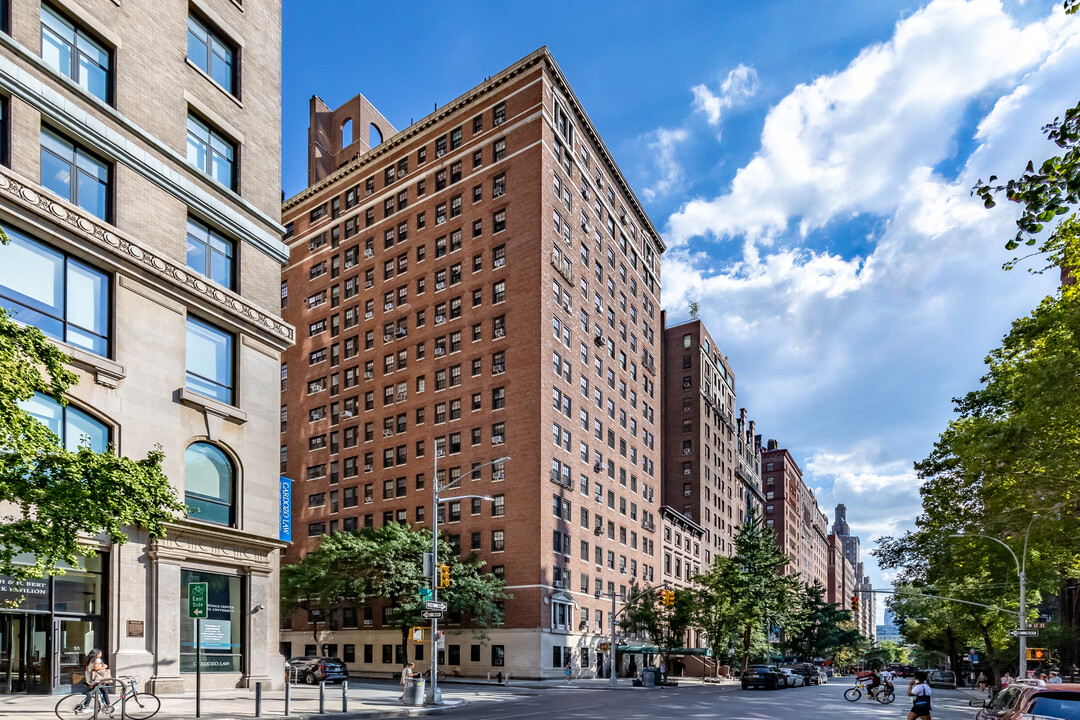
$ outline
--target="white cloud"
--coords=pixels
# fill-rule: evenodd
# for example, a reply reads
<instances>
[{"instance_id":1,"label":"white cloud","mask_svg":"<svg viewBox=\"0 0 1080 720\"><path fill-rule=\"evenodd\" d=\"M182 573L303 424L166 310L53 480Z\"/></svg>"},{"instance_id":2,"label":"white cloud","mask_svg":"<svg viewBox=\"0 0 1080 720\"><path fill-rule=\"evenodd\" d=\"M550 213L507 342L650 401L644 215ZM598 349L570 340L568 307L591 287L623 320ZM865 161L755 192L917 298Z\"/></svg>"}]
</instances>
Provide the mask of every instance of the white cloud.
<instances>
[{"instance_id":1,"label":"white cloud","mask_svg":"<svg viewBox=\"0 0 1080 720\"><path fill-rule=\"evenodd\" d=\"M646 144L651 152L659 173L659 178L649 187L643 191L643 196L650 201L664 195L679 184L683 178L684 173L681 165L676 158L676 146L687 139L689 135L688 131L684 129L673 129L660 128L645 136Z\"/></svg>"},{"instance_id":2,"label":"white cloud","mask_svg":"<svg viewBox=\"0 0 1080 720\"><path fill-rule=\"evenodd\" d=\"M1042 21L1020 26L993 0L938 0L898 23L892 40L866 48L844 70L799 86L773 108L765 120L760 151L736 175L728 192L715 198L692 200L669 219L667 239L676 245L694 236L772 235L784 230L796 218L803 233L823 226L836 217L859 213L887 214L897 207L897 191L916 168L932 167L952 150L952 133L972 101L1011 83L1075 38L1077 23L1058 11ZM723 99L709 93L696 98L694 108L718 119Z\"/></svg>"},{"instance_id":3,"label":"white cloud","mask_svg":"<svg viewBox=\"0 0 1080 720\"><path fill-rule=\"evenodd\" d=\"M694 102L693 106L695 111L703 113L711 126L719 127L723 111L755 95L759 85L757 73L754 68L739 64L735 69L731 70L721 85L719 94L713 93L704 83L693 87Z\"/></svg>"},{"instance_id":4,"label":"white cloud","mask_svg":"<svg viewBox=\"0 0 1080 720\"><path fill-rule=\"evenodd\" d=\"M920 507L913 461L925 457L953 412L950 399L977 385L986 351L997 344L1012 318L1025 314L1053 287L1053 278L1001 272L1004 241L1014 233L1015 208L1006 202L989 212L969 192L977 177L1016 175L1030 158L1038 161L1058 151L1040 135L1040 127L1080 98L1080 22L1059 12L1021 26L992 1L939 0L899 23L890 41L864 50L847 68L796 88L767 115L758 152L736 175L730 189L713 199L689 202L669 219L664 269L664 305L676 321L692 299L700 302L700 316L734 367L739 398L764 434L792 451L828 515L837 501L847 503L849 520L868 551L877 537L911 528ZM848 232L851 218L875 220L856 253L844 242L815 247L825 226ZM717 260L710 244L686 242L696 237L739 239L733 260ZM972 137L955 137L976 99L986 111ZM957 146L976 146L968 157L953 158ZM887 580L866 555L875 584ZM933 169L948 164L958 169L945 175Z\"/></svg>"}]
</instances>

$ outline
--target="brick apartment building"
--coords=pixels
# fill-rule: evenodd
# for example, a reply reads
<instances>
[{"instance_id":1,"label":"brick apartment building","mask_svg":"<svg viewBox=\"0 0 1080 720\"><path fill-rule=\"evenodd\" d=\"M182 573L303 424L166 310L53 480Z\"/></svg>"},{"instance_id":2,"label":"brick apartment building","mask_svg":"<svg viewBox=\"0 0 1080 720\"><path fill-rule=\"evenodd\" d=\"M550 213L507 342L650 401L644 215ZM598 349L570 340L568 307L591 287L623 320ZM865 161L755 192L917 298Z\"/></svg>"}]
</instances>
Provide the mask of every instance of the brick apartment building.
<instances>
[{"instance_id":1,"label":"brick apartment building","mask_svg":"<svg viewBox=\"0 0 1080 720\"><path fill-rule=\"evenodd\" d=\"M765 511L766 525L776 530L778 543L791 560L784 573L799 573L807 584L817 582L826 590L828 585L828 542L827 519L820 509L812 491L803 481L801 469L788 450L780 447L775 440L769 440L762 454L762 476L766 500Z\"/></svg>"},{"instance_id":2,"label":"brick apartment building","mask_svg":"<svg viewBox=\"0 0 1080 720\"><path fill-rule=\"evenodd\" d=\"M162 694L195 689L195 622L187 618L187 583L208 582L209 614L203 621L203 689L282 685L283 679L278 642L279 482L274 454L279 357L294 335L278 316L278 283L287 248L281 243L280 182L281 2L241 3L231 0L154 3L60 0L3 3L0 31L0 222L11 243L0 246L0 304L19 321L37 326L68 355L79 380L63 405L40 393L25 406L72 450L85 438L96 452L112 446L129 458L143 458L158 445L164 452L163 471L190 512L169 523L166 537L153 539L132 528L128 544L113 544L107 537L83 538L98 554L23 593L0 578L0 693L67 693L80 686L87 650L101 647L113 674L134 676L140 686Z\"/></svg>"},{"instance_id":3,"label":"brick apartment building","mask_svg":"<svg viewBox=\"0 0 1080 720\"><path fill-rule=\"evenodd\" d=\"M398 133L361 96L333 111L312 99L309 187L283 205L291 256L282 283L283 315L298 328L298 343L282 363L281 458L283 473L295 479L294 542L287 559L294 561L328 532L396 522L427 526L432 482L460 479L461 492L494 496L496 503L444 502L439 530L465 554L476 552L512 593L502 626L488 630L486 641L450 622L444 659L448 672L471 677L502 671L514 677L557 677L567 659L586 677L604 668L610 600L593 598L596 590L623 592L634 582L658 582L660 436L660 258L665 246L547 48L542 48ZM397 630L382 627L380 603L341 610L316 648L304 613L295 614L282 634L284 652L339 654L355 672L392 672L404 655ZM512 459L474 474L470 469L502 456ZM425 648L409 644L408 657L420 659ZM440 478L431 478L437 453Z\"/></svg>"},{"instance_id":4,"label":"brick apartment building","mask_svg":"<svg viewBox=\"0 0 1080 720\"><path fill-rule=\"evenodd\" d=\"M736 413L735 376L730 366L701 320L691 321L664 328L663 417L664 459L663 474L664 503L704 528L701 565L708 569L717 555L731 556L734 552L733 541L750 508L762 506L760 437L755 435L754 421L748 421L745 408Z\"/></svg>"}]
</instances>

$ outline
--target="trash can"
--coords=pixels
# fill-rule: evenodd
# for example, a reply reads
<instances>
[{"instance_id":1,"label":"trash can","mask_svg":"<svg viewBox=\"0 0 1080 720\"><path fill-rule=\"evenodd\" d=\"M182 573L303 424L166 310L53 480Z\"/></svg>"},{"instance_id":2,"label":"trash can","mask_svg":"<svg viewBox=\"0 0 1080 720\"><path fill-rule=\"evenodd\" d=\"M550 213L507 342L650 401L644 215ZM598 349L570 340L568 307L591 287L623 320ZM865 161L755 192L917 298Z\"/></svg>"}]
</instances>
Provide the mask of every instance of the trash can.
<instances>
[{"instance_id":1,"label":"trash can","mask_svg":"<svg viewBox=\"0 0 1080 720\"><path fill-rule=\"evenodd\" d=\"M645 668L642 672L642 686L648 688L652 688L656 687L656 671L652 668Z\"/></svg>"},{"instance_id":2,"label":"trash can","mask_svg":"<svg viewBox=\"0 0 1080 720\"><path fill-rule=\"evenodd\" d=\"M407 706L423 706L425 701L425 678L417 676L406 680L403 700L403 704Z\"/></svg>"}]
</instances>

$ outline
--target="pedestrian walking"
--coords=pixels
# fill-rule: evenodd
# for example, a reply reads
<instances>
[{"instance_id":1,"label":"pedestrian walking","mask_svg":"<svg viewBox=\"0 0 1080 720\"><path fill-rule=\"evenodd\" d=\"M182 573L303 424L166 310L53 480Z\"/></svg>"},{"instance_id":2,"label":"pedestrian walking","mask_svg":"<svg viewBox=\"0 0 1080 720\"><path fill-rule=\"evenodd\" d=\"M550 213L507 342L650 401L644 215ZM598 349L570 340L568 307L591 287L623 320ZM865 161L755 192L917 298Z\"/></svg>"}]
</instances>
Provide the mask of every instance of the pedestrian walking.
<instances>
[{"instance_id":1,"label":"pedestrian walking","mask_svg":"<svg viewBox=\"0 0 1080 720\"><path fill-rule=\"evenodd\" d=\"M932 691L927 681L928 677L926 671L917 670L914 677L909 683L907 695L913 698L913 703L908 715L908 720L931 720L931 711L932 707L931 698Z\"/></svg>"},{"instance_id":2,"label":"pedestrian walking","mask_svg":"<svg viewBox=\"0 0 1080 720\"><path fill-rule=\"evenodd\" d=\"M1009 672L1007 671L1001 679L1001 685L1002 689L1006 688L1014 681Z\"/></svg>"},{"instance_id":3,"label":"pedestrian walking","mask_svg":"<svg viewBox=\"0 0 1080 720\"><path fill-rule=\"evenodd\" d=\"M572 680L572 668L571 661L567 661L564 670L565 679L567 684L570 685Z\"/></svg>"},{"instance_id":4,"label":"pedestrian walking","mask_svg":"<svg viewBox=\"0 0 1080 720\"><path fill-rule=\"evenodd\" d=\"M96 684L109 678L108 667L102 659L103 652L99 649L95 648L88 653L85 669L85 681L91 688L91 693ZM112 713L112 709L110 705L108 686L103 684L100 688L102 699L106 707L106 711L110 716Z\"/></svg>"},{"instance_id":5,"label":"pedestrian walking","mask_svg":"<svg viewBox=\"0 0 1080 720\"><path fill-rule=\"evenodd\" d=\"M416 675L414 663L410 661L404 666L399 683L400 685L405 686L407 681L411 679ZM402 695L398 697L400 701L404 702L404 689Z\"/></svg>"},{"instance_id":6,"label":"pedestrian walking","mask_svg":"<svg viewBox=\"0 0 1080 720\"><path fill-rule=\"evenodd\" d=\"M969 673L969 677L968 677L971 687L973 690L977 688L978 678L973 668Z\"/></svg>"},{"instance_id":7,"label":"pedestrian walking","mask_svg":"<svg viewBox=\"0 0 1080 720\"><path fill-rule=\"evenodd\" d=\"M980 671L978 678L978 688L980 693L985 693L986 689L987 680L986 676L985 671Z\"/></svg>"}]
</instances>

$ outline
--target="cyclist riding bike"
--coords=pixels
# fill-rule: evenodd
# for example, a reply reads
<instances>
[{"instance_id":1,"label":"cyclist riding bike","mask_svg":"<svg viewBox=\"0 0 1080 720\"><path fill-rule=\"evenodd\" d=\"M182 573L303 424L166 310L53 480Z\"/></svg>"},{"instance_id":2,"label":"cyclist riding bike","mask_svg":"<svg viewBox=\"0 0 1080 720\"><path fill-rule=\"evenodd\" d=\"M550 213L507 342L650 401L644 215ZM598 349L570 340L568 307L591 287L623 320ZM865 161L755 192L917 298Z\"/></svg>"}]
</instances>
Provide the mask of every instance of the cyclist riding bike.
<instances>
[{"instance_id":1,"label":"cyclist riding bike","mask_svg":"<svg viewBox=\"0 0 1080 720\"><path fill-rule=\"evenodd\" d=\"M891 670L886 669L881 672L881 679L887 690L894 691L894 687L892 682L894 675Z\"/></svg>"},{"instance_id":2,"label":"cyclist riding bike","mask_svg":"<svg viewBox=\"0 0 1080 720\"><path fill-rule=\"evenodd\" d=\"M869 697L874 697L876 691L882 684L880 675L874 670L867 671L860 671L857 675L857 680L865 682L866 680L870 680L870 684L867 687L867 693Z\"/></svg>"}]
</instances>

